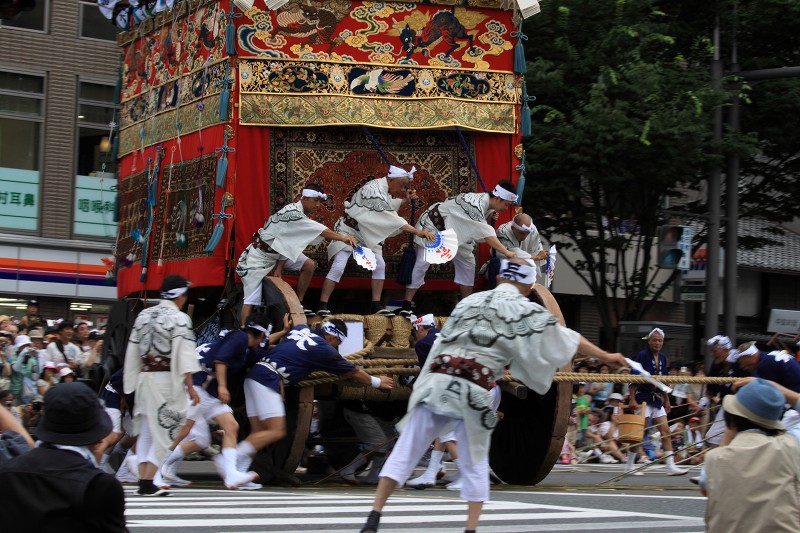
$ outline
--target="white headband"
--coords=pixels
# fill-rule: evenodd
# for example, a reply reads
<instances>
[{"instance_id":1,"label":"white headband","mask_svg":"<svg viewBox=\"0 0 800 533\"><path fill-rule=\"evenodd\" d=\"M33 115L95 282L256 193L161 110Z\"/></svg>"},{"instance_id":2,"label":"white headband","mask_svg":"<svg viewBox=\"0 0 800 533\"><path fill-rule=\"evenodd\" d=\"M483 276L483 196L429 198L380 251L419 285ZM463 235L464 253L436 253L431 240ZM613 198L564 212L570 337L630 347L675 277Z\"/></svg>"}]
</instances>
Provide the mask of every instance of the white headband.
<instances>
[{"instance_id":1,"label":"white headband","mask_svg":"<svg viewBox=\"0 0 800 533\"><path fill-rule=\"evenodd\" d=\"M411 323L414 329L418 329L422 327L435 327L435 319L433 314L427 314L417 318L414 314L410 316Z\"/></svg>"},{"instance_id":2,"label":"white headband","mask_svg":"<svg viewBox=\"0 0 800 533\"><path fill-rule=\"evenodd\" d=\"M175 299L186 293L189 287L188 285L184 287L174 288L168 291L161 291L160 294L162 299L171 300Z\"/></svg>"},{"instance_id":3,"label":"white headband","mask_svg":"<svg viewBox=\"0 0 800 533\"><path fill-rule=\"evenodd\" d=\"M492 192L492 194L495 196L507 201L516 202L517 196L515 193L508 191L497 184Z\"/></svg>"},{"instance_id":4,"label":"white headband","mask_svg":"<svg viewBox=\"0 0 800 533\"><path fill-rule=\"evenodd\" d=\"M392 165L390 165L389 171L387 177L392 179L407 178L410 180L413 180L413 175L417 169L413 165L411 170L407 171L403 168Z\"/></svg>"},{"instance_id":5,"label":"white headband","mask_svg":"<svg viewBox=\"0 0 800 533\"><path fill-rule=\"evenodd\" d=\"M732 343L729 337L722 335L717 335L707 340L706 344L709 346L715 346L721 349L732 349Z\"/></svg>"},{"instance_id":6,"label":"white headband","mask_svg":"<svg viewBox=\"0 0 800 533\"><path fill-rule=\"evenodd\" d=\"M302 191L302 197L315 198L321 198L324 200L328 200L328 195L312 189L308 189L304 188Z\"/></svg>"},{"instance_id":7,"label":"white headband","mask_svg":"<svg viewBox=\"0 0 800 533\"><path fill-rule=\"evenodd\" d=\"M341 341L345 341L346 335L340 330L331 322L327 322L320 328L324 332L335 336Z\"/></svg>"},{"instance_id":8,"label":"white headband","mask_svg":"<svg viewBox=\"0 0 800 533\"><path fill-rule=\"evenodd\" d=\"M660 334L663 338L665 335L664 331L660 328L655 327L651 330L645 338L645 339L649 339L656 333Z\"/></svg>"},{"instance_id":9,"label":"white headband","mask_svg":"<svg viewBox=\"0 0 800 533\"><path fill-rule=\"evenodd\" d=\"M510 281L529 285L534 283L536 279L536 272L534 268L528 265L525 265L514 263L508 260L502 260L501 263L499 275L502 278Z\"/></svg>"},{"instance_id":10,"label":"white headband","mask_svg":"<svg viewBox=\"0 0 800 533\"><path fill-rule=\"evenodd\" d=\"M746 349L741 351L735 350L731 350L731 351L726 359L727 362L734 363L741 357L743 357L760 354L757 347L755 341Z\"/></svg>"},{"instance_id":11,"label":"white headband","mask_svg":"<svg viewBox=\"0 0 800 533\"><path fill-rule=\"evenodd\" d=\"M527 226L518 224L513 220L511 222L512 227L517 230L520 231L531 233L534 231L535 227L532 221L530 225L531 226Z\"/></svg>"},{"instance_id":12,"label":"white headband","mask_svg":"<svg viewBox=\"0 0 800 533\"><path fill-rule=\"evenodd\" d=\"M271 332L272 327L270 324L266 329L262 326L252 322L251 322L246 325L246 329L252 329L263 332L264 333L268 336L269 336Z\"/></svg>"}]
</instances>

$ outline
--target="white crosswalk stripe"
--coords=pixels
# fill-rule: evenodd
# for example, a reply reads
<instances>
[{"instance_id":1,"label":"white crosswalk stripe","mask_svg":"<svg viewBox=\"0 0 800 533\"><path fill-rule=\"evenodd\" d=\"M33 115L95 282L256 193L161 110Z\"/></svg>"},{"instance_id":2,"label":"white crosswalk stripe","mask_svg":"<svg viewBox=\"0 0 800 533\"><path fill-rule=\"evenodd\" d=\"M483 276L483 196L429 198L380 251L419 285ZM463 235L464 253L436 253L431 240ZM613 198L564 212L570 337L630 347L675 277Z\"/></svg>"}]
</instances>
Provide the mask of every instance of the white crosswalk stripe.
<instances>
[{"instance_id":1,"label":"white crosswalk stripe","mask_svg":"<svg viewBox=\"0 0 800 533\"><path fill-rule=\"evenodd\" d=\"M355 494L333 494L324 491L252 492L248 493L209 489L179 489L171 491L173 496L165 498L142 498L130 492L126 496L126 515L129 529L139 531L161 531L168 530L244 532L259 531L300 531L353 532L360 528L371 508L373 493ZM551 505L495 500L485 505L481 521L481 532L514 532L600 529L605 524L617 529L624 529L690 531L703 524L697 518L650 513L633 513L597 508ZM456 530L464 526L465 502L446 493L430 492L418 495L398 494L391 498L384 511L381 523L381 533L424 531Z\"/></svg>"}]
</instances>

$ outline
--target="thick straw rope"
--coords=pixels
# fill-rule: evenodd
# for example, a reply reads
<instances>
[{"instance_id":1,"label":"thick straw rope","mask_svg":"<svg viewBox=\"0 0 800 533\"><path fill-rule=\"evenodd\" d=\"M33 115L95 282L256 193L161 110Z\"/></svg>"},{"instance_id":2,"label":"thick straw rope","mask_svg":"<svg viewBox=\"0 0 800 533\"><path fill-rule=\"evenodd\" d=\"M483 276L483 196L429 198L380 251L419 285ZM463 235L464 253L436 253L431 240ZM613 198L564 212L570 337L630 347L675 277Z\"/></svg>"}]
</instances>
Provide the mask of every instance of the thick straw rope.
<instances>
[{"instance_id":1,"label":"thick straw rope","mask_svg":"<svg viewBox=\"0 0 800 533\"><path fill-rule=\"evenodd\" d=\"M647 383L646 378L640 376L624 374L591 374L571 372L557 372L554 377L553 382L560 382L627 383ZM373 362L390 365L398 365L398 367L377 367L371 366L364 368L365 372L371 375L418 375L419 368L406 368L400 365L415 364L413 360L409 359L403 360L388 359L380 360L372 360ZM742 378L665 376L652 376L658 381L665 383L734 384ZM311 386L338 381L338 377L327 372L317 371L309 375L309 379L299 382L298 386ZM513 375L507 374L496 381L519 382ZM364 366L370 364L370 360L363 360ZM361 366L362 361L351 361ZM357 352L354 356L362 352Z\"/></svg>"}]
</instances>

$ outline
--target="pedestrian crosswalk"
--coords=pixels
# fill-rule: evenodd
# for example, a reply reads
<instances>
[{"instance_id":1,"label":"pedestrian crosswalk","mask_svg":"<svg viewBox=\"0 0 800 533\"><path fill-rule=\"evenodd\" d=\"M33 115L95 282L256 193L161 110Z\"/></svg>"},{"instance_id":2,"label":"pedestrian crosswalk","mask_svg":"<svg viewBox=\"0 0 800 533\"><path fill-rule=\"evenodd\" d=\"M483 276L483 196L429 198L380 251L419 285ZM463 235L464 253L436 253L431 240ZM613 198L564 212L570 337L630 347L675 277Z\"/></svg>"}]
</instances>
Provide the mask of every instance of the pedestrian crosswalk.
<instances>
[{"instance_id":1,"label":"pedestrian crosswalk","mask_svg":"<svg viewBox=\"0 0 800 533\"><path fill-rule=\"evenodd\" d=\"M335 533L359 531L371 507L374 492L348 493L294 490L285 492L242 492L208 489L177 489L167 498L142 498L130 493L126 495L126 514L129 528L133 531L242 532L265 531L322 531ZM565 505L550 505L518 501L511 495L511 499L495 500L486 503L481 521L481 532L514 532L601 529L636 529L648 531L697 531L703 521L692 517L622 511ZM428 491L424 494L399 493L392 497L384 510L381 526L381 533L421 531L458 531L463 527L466 507L464 502L448 493Z\"/></svg>"}]
</instances>

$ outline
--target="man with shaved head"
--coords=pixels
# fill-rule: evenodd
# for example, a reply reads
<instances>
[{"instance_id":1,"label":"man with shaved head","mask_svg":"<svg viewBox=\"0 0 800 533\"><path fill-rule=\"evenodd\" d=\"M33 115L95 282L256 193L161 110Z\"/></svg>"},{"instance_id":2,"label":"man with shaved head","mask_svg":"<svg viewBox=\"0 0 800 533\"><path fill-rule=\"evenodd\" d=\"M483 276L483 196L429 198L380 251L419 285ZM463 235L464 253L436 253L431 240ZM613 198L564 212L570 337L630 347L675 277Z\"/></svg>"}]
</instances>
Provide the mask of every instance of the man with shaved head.
<instances>
[{"instance_id":1,"label":"man with shaved head","mask_svg":"<svg viewBox=\"0 0 800 533\"><path fill-rule=\"evenodd\" d=\"M520 213L515 216L513 220L501 225L497 230L497 238L505 247L511 250L516 248L530 255L538 267L538 273L540 276L543 272L542 267L546 266L546 261L549 253L544 248L540 235L530 215L524 213Z\"/></svg>"},{"instance_id":2,"label":"man with shaved head","mask_svg":"<svg viewBox=\"0 0 800 533\"><path fill-rule=\"evenodd\" d=\"M402 433L381 472L373 509L360 533L374 533L378 531L382 509L395 487L404 484L433 439L452 429L459 444L460 496L468 502L466 532L475 532L484 501L489 500L489 477L488 452L492 433L497 423L497 416L493 410L490 391L494 382L503 376L506 368L518 379L541 396L550 389L555 372L578 354L618 366L627 365L624 355L606 352L588 341L578 333L561 325L558 319L542 306L527 299L536 280L535 268L524 259L502 260L495 289L467 296L458 304L434 343L415 383L408 405L408 413L397 427Z\"/></svg>"}]
</instances>

